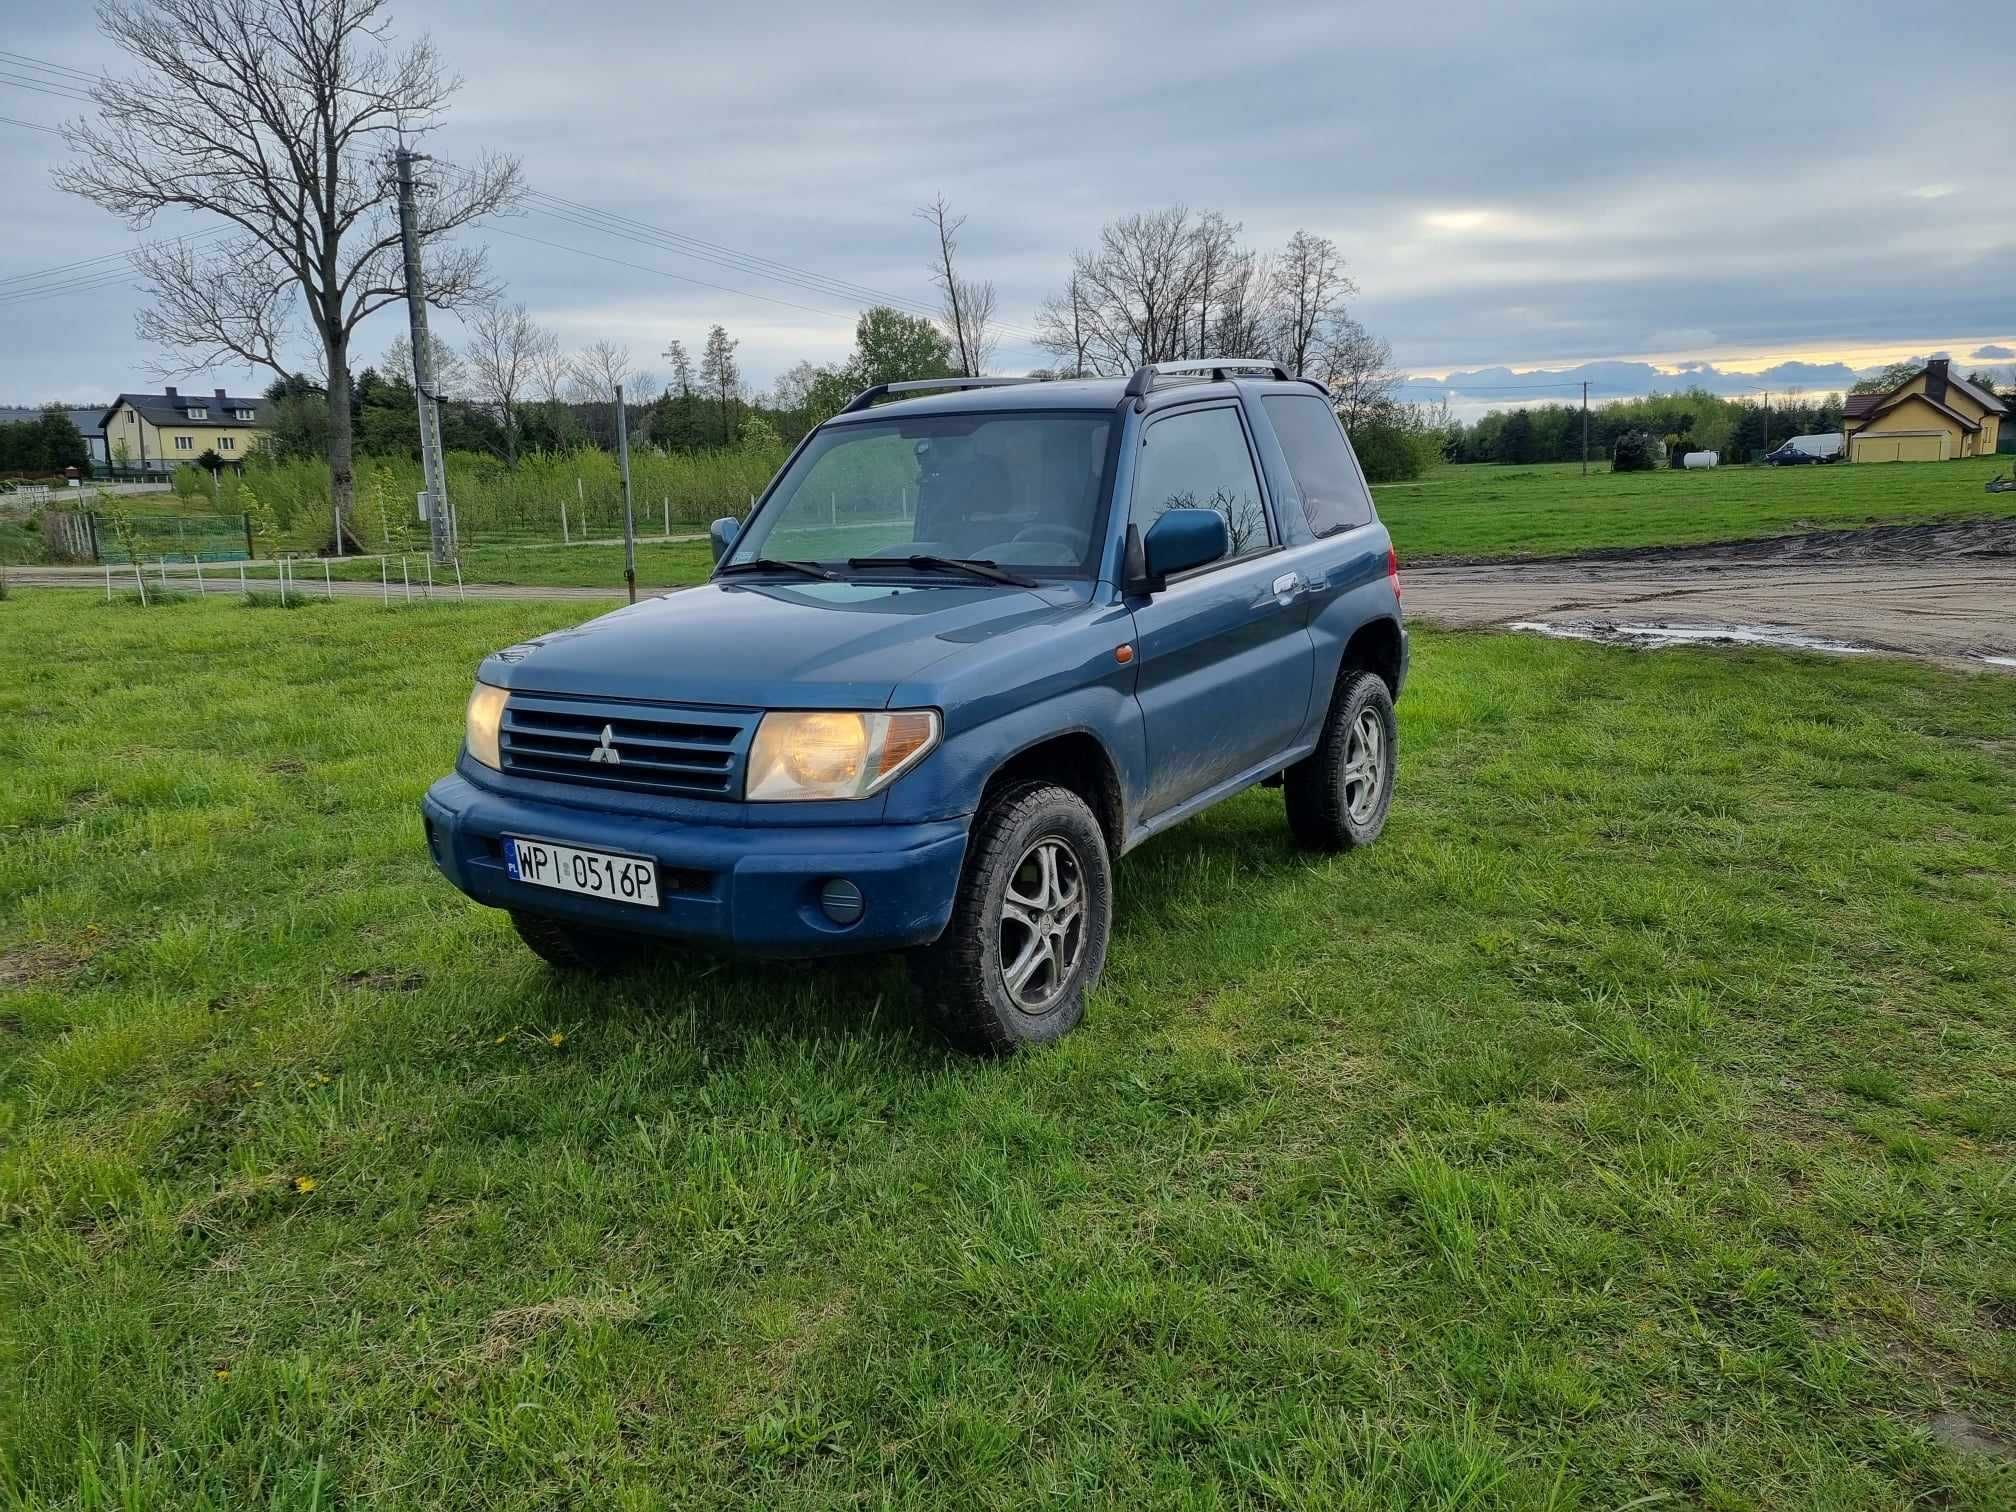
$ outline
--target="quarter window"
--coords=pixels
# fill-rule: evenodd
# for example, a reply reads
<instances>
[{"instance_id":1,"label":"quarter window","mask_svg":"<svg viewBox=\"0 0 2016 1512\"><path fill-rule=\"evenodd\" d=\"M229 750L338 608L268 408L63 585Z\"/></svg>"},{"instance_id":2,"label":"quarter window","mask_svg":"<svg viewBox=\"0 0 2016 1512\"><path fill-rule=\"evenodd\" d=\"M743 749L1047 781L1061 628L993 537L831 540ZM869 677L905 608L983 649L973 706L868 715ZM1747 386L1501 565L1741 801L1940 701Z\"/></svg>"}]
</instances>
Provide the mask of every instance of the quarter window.
<instances>
[{"instance_id":1,"label":"quarter window","mask_svg":"<svg viewBox=\"0 0 2016 1512\"><path fill-rule=\"evenodd\" d=\"M1371 499L1337 420L1329 405L1317 395L1268 394L1261 400L1282 447L1291 474L1302 497L1303 509L1313 532L1319 537L1371 523L1373 516Z\"/></svg>"},{"instance_id":2,"label":"quarter window","mask_svg":"<svg viewBox=\"0 0 2016 1512\"><path fill-rule=\"evenodd\" d=\"M1242 424L1234 408L1220 407L1180 413L1153 423L1146 432L1136 472L1130 519L1145 535L1162 513L1174 508L1209 507L1226 516L1233 558L1266 550L1272 544L1260 489Z\"/></svg>"}]
</instances>

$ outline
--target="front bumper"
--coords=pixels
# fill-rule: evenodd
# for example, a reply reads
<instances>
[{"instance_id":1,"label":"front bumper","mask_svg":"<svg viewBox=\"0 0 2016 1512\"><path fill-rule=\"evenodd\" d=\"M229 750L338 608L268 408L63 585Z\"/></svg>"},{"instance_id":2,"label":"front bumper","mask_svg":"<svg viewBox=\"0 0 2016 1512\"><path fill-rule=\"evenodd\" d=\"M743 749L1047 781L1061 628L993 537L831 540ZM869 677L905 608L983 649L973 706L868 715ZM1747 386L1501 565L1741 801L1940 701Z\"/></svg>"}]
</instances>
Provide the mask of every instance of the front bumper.
<instances>
[{"instance_id":1,"label":"front bumper","mask_svg":"<svg viewBox=\"0 0 2016 1512\"><path fill-rule=\"evenodd\" d=\"M420 803L428 844L437 869L464 894L489 906L574 920L592 926L701 943L736 954L792 956L892 949L929 943L943 931L953 906L967 839L965 819L898 825L758 826L694 823L519 799L488 791L455 774L435 782ZM656 909L622 904L513 881L504 864L501 841L507 834L650 858L658 864L661 903ZM835 924L820 904L823 884L836 877L855 883L865 903L860 918L850 925Z\"/></svg>"}]
</instances>

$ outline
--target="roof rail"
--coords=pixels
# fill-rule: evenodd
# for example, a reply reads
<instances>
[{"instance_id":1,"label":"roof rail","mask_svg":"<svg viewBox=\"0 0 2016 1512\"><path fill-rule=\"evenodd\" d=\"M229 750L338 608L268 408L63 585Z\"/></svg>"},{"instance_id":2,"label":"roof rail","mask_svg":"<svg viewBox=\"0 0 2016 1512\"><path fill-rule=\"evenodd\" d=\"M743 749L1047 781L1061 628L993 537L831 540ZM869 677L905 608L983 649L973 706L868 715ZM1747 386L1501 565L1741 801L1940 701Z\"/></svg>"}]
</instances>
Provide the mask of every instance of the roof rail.
<instances>
[{"instance_id":1,"label":"roof rail","mask_svg":"<svg viewBox=\"0 0 2016 1512\"><path fill-rule=\"evenodd\" d=\"M1122 397L1140 399L1151 392L1159 376L1186 376L1224 382L1228 375L1246 373L1265 374L1279 381L1294 381L1293 377L1281 364L1261 359L1221 359L1171 360L1144 365L1136 369L1124 389Z\"/></svg>"},{"instance_id":2,"label":"roof rail","mask_svg":"<svg viewBox=\"0 0 2016 1512\"><path fill-rule=\"evenodd\" d=\"M838 413L845 414L867 409L877 400L891 394L933 390L959 390L1025 384L1044 380L1024 377L946 377L948 378L909 380L872 385L854 396Z\"/></svg>"}]
</instances>

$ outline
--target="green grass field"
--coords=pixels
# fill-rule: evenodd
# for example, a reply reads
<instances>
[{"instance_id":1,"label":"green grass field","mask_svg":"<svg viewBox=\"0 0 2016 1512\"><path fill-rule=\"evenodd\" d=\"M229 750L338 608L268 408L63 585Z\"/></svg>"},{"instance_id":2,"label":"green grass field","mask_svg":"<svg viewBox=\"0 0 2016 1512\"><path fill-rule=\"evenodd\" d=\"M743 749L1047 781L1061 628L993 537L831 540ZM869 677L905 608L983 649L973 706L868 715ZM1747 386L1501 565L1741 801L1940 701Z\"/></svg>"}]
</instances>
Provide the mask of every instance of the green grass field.
<instances>
[{"instance_id":1,"label":"green grass field","mask_svg":"<svg viewBox=\"0 0 2016 1512\"><path fill-rule=\"evenodd\" d=\"M2016 516L2016 493L1987 494L1982 486L1993 476L2016 469L2016 458L2002 456L1939 464L1728 468L1613 474L1604 466L1583 477L1577 464L1443 466L1418 483L1380 485L1376 504L1404 559L1419 562L1450 556L1560 555L1600 548L1704 543L1885 523L1923 523L1949 519Z\"/></svg>"},{"instance_id":2,"label":"green grass field","mask_svg":"<svg viewBox=\"0 0 2016 1512\"><path fill-rule=\"evenodd\" d=\"M1369 853L1315 860L1287 848L1278 793L1251 792L1122 862L1112 963L1082 1031L1055 1050L996 1065L953 1058L915 1023L896 962L760 968L681 960L602 986L562 981L431 872L414 802L453 757L470 670L483 651L578 617L579 605L132 605L31 589L0 607L0 1326L0 1502L26 1508L328 1507L1250 1505L1320 1508L1999 1508L2016 1498L2016 719L2007 684L1903 664L1419 634L1393 823Z\"/></svg>"}]
</instances>

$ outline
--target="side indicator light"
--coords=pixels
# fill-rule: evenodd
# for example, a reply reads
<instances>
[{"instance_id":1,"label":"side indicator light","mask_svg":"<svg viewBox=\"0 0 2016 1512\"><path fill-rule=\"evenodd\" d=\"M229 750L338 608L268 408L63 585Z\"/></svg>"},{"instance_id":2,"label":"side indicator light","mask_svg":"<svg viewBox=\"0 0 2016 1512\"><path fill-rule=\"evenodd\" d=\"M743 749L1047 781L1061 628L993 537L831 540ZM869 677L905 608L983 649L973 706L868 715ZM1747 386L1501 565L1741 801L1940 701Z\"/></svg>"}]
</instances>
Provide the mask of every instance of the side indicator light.
<instances>
[{"instance_id":1,"label":"side indicator light","mask_svg":"<svg viewBox=\"0 0 2016 1512\"><path fill-rule=\"evenodd\" d=\"M1131 663L1135 657L1134 649L1131 645L1123 643L1115 648L1113 654L1116 663L1123 665Z\"/></svg>"}]
</instances>

